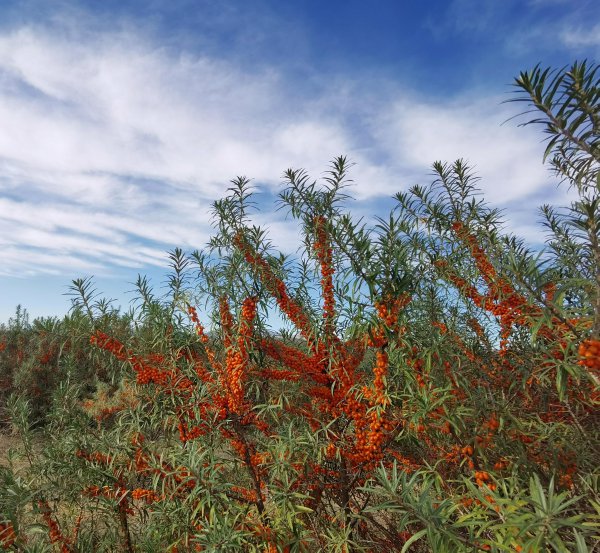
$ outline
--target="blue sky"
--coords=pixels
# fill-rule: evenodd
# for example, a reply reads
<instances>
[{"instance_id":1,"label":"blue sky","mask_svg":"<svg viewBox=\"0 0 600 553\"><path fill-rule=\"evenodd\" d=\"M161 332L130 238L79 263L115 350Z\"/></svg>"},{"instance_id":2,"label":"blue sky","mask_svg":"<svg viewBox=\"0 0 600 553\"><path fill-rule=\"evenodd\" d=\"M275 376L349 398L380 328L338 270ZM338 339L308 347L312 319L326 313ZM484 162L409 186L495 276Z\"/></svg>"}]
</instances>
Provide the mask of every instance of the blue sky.
<instances>
[{"instance_id":1,"label":"blue sky","mask_svg":"<svg viewBox=\"0 0 600 553\"><path fill-rule=\"evenodd\" d=\"M540 203L565 203L565 193L541 164L542 145L540 131L503 122L519 109L506 103L514 76L538 63L559 67L581 58L600 58L600 13L594 0L531 0L365 1L269 0L223 1L194 0L89 2L2 0L0 12L0 321L6 321L19 302L34 316L64 314L68 308L67 287L73 278L95 275L99 289L126 306L137 273L147 274L159 286L166 264L166 252L178 246L190 250L203 247L211 233L208 215L212 201L222 196L231 177L247 175L268 200L279 191L281 173L289 167L304 167L317 178L334 156L346 153L355 164L352 173L356 216L383 214L392 206L391 195L414 184L428 184L432 161L465 158L475 167L488 202L505 209L511 230L538 244L544 242L536 211ZM254 218L271 229L274 243L286 251L296 250L296 231L267 200Z\"/></svg>"}]
</instances>

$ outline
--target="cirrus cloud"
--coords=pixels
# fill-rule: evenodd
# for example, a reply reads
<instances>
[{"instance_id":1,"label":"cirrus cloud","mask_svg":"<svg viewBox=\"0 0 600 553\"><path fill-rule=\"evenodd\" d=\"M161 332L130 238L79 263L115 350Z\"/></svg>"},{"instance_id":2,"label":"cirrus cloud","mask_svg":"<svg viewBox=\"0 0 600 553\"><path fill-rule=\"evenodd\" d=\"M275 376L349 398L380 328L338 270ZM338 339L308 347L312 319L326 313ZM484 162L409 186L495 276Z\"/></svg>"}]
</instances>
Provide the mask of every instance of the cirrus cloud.
<instances>
[{"instance_id":1,"label":"cirrus cloud","mask_svg":"<svg viewBox=\"0 0 600 553\"><path fill-rule=\"evenodd\" d=\"M142 34L129 30L57 35L54 29L28 25L0 32L0 218L3 258L0 274L15 275L50 273L110 272L111 267L142 268L165 263L164 251L173 247L201 248L211 233L208 214L211 202L224 194L230 178L243 173L254 178L255 185L274 193L279 185L279 176L287 166L305 167L317 177L333 156L347 153L354 162L352 193L361 200L361 211L419 180L426 180L432 161L468 157L478 169L486 196L498 205L516 205L520 199L532 200L549 182L540 160L543 147L534 133L501 123L515 112L509 106L499 107L500 97L463 97L433 104L402 83L383 81L368 88L354 76L319 82L315 91L303 94L275 68L245 68L224 58L167 49ZM284 232L283 214L271 212L273 206L264 206L259 218L278 227L279 246L292 250L295 232Z\"/></svg>"}]
</instances>

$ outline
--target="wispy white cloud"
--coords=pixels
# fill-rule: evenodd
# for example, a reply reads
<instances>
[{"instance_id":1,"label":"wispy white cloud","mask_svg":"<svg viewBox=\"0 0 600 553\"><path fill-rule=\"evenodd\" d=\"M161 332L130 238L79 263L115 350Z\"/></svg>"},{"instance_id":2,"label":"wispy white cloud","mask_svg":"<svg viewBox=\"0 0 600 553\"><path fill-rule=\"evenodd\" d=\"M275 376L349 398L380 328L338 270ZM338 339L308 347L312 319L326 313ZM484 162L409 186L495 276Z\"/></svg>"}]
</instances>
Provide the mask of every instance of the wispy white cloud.
<instances>
[{"instance_id":1,"label":"wispy white cloud","mask_svg":"<svg viewBox=\"0 0 600 553\"><path fill-rule=\"evenodd\" d=\"M592 27L570 26L562 30L559 35L560 39L565 46L575 48L600 47L600 22Z\"/></svg>"},{"instance_id":2,"label":"wispy white cloud","mask_svg":"<svg viewBox=\"0 0 600 553\"><path fill-rule=\"evenodd\" d=\"M532 57L532 52L539 52L538 57L534 58L530 66L539 63L539 59L547 59L548 53L560 51L564 57L555 65L558 67L569 64L578 59L592 59L600 54L600 42L596 37L593 29L585 29L579 26L563 21L557 21L550 24L542 25L533 25L516 32L505 41L504 47L511 55ZM542 62L545 67L550 63Z\"/></svg>"},{"instance_id":3,"label":"wispy white cloud","mask_svg":"<svg viewBox=\"0 0 600 553\"><path fill-rule=\"evenodd\" d=\"M520 129L514 124L503 124L515 113L514 107L502 105L502 97L489 97L483 99L465 98L445 105L409 102L397 102L376 122L380 143L387 148L391 159L402 159L404 167L412 167L414 171L436 160L451 161L461 158L467 159L481 179L480 185L488 200L497 205L502 205L540 190L548 185L550 179L541 161L543 146L540 142L540 135L531 129Z\"/></svg>"},{"instance_id":4,"label":"wispy white cloud","mask_svg":"<svg viewBox=\"0 0 600 553\"><path fill-rule=\"evenodd\" d=\"M0 33L0 214L0 234L4 252L0 274L107 272L111 266L139 267L164 264L166 248L201 248L209 236L208 210L212 201L223 195L230 179L244 173L260 186L276 190L283 169L302 166L318 177L333 156L346 153L355 163L352 193L363 201L362 206L426 178L431 161L467 157L476 165L487 197L498 204L517 201L541 190L549 179L540 163L542 147L536 135L501 123L513 113L495 97L455 99L433 105L399 83L376 83L367 90L351 78L318 84L318 97L290 92L293 87L275 68L247 69L227 60L163 48L145 35L130 31L91 33L82 30L63 39L51 28L27 26ZM259 219L275 227L279 245L293 250L296 237L279 214L261 213Z\"/></svg>"},{"instance_id":5,"label":"wispy white cloud","mask_svg":"<svg viewBox=\"0 0 600 553\"><path fill-rule=\"evenodd\" d=\"M563 55L568 52L577 55L583 54L587 57L599 54L600 38L600 24L596 23L598 10L596 0L581 0L577 2L570 0L506 0L501 2L494 0L452 0L447 2L441 14L436 10L430 18L427 27L433 35L439 39L447 39L457 35L464 39L479 41L484 51L492 47L503 51L513 59L547 59L548 55Z\"/></svg>"}]
</instances>

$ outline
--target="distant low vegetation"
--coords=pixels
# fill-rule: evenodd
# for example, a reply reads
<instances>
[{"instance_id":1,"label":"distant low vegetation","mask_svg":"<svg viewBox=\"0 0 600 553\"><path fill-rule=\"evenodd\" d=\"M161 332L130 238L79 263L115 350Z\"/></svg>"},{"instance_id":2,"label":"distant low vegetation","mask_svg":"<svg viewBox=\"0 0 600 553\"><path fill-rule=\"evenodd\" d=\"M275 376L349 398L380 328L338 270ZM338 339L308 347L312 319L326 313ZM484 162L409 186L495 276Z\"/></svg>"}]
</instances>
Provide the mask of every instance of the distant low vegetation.
<instances>
[{"instance_id":1,"label":"distant low vegetation","mask_svg":"<svg viewBox=\"0 0 600 553\"><path fill-rule=\"evenodd\" d=\"M0 435L12 448L0 452L0 549L17 552L392 552L591 552L600 550L599 433L600 317L600 81L596 64L579 63L558 72L536 68L516 78L514 99L527 107L525 124L541 124L548 139L545 160L577 197L565 208L542 207L548 247L540 253L503 229L501 214L483 202L466 162L434 163L435 181L397 194L390 215L371 226L353 219L343 206L349 165L344 157L335 158L321 184L301 170L287 170L280 199L300 228L304 247L298 258L288 258L270 246L267 230L251 225L252 198L245 177L234 180L228 196L214 204L215 233L204 252L172 252L168 295L158 295L140 277L137 308L122 314L98 296L90 279L73 281L73 310L63 319L29 319L22 308L0 331ZM290 323L276 332L266 324L274 309Z\"/></svg>"}]
</instances>

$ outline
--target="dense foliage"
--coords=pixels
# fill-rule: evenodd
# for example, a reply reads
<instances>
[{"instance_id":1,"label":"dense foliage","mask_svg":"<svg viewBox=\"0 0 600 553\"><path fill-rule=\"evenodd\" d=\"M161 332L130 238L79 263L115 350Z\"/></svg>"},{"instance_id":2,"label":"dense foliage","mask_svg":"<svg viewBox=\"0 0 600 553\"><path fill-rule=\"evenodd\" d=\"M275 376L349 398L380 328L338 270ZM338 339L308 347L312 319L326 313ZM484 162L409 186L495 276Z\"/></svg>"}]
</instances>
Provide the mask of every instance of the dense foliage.
<instances>
[{"instance_id":1,"label":"dense foliage","mask_svg":"<svg viewBox=\"0 0 600 553\"><path fill-rule=\"evenodd\" d=\"M266 231L251 224L252 198L246 178L234 180L228 196L214 204L215 234L204 252L173 252L168 296L159 298L140 277L138 307L123 315L95 296L90 280L75 281L73 311L63 320L28 321L21 311L0 331L0 399L4 401L6 425L23 440L0 470L0 545L10 551L278 551L593 552L599 547L598 414L600 363L600 114L598 66L582 63L562 72L536 69L517 78L517 98L535 109L549 136L547 154L555 171L575 190L576 200L564 210L543 206L548 247L540 253L505 231L500 212L485 205L466 162L434 163L435 182L396 194L391 214L373 225L355 221L345 207L349 165L343 156L334 160L320 186L301 170L287 170L280 201L297 222L304 246L297 257L286 257L271 247ZM276 310L287 323L275 332L269 325Z\"/></svg>"}]
</instances>

